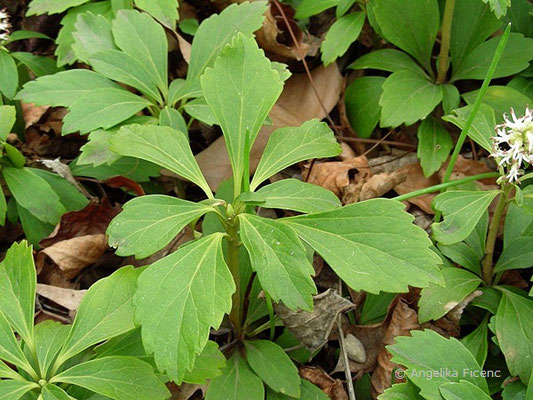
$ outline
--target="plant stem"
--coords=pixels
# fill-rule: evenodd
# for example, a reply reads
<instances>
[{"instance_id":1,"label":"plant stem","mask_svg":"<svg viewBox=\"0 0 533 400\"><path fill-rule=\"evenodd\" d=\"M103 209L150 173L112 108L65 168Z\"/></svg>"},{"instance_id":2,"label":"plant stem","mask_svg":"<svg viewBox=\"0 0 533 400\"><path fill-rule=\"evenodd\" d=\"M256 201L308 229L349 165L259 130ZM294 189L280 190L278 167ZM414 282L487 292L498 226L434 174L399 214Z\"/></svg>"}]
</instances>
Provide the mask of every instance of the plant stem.
<instances>
[{"instance_id":1,"label":"plant stem","mask_svg":"<svg viewBox=\"0 0 533 400\"><path fill-rule=\"evenodd\" d=\"M446 0L442 24L441 40L441 44L439 58L439 62L437 79L437 83L441 84L445 82L449 66L449 53L450 47L451 31L453 16L454 12L455 0Z\"/></svg>"},{"instance_id":2,"label":"plant stem","mask_svg":"<svg viewBox=\"0 0 533 400\"><path fill-rule=\"evenodd\" d=\"M447 182L411 192L395 197L392 199L399 201L407 200L408 199L419 196L432 193L473 181L484 179L497 177L501 175L497 172L488 172L490 173L485 173L467 177L460 179Z\"/></svg>"},{"instance_id":3,"label":"plant stem","mask_svg":"<svg viewBox=\"0 0 533 400\"><path fill-rule=\"evenodd\" d=\"M485 254L482 265L482 273L483 279L486 285L491 285L493 274L493 257L496 239L500 223L506 207L508 203L507 202L509 192L513 186L506 184L504 187L502 192L499 197L498 203L489 226L485 249Z\"/></svg>"},{"instance_id":4,"label":"plant stem","mask_svg":"<svg viewBox=\"0 0 533 400\"><path fill-rule=\"evenodd\" d=\"M233 325L238 337L241 333L241 308L240 281L239 258L239 247L238 224L234 218L228 226L227 231L229 237L228 242L227 263L234 280L236 288L235 292L232 297L232 309L229 318L230 321Z\"/></svg>"},{"instance_id":5,"label":"plant stem","mask_svg":"<svg viewBox=\"0 0 533 400\"><path fill-rule=\"evenodd\" d=\"M453 171L453 169L468 133L477 114L481 106L482 100L486 92L494 74L497 66L505 48L510 32L511 25L509 22L499 42L489 68L482 85L479 91L471 111L458 139L451 157L443 179L443 183L448 182ZM441 214L438 210L435 215L435 223L440 221Z\"/></svg>"}]
</instances>

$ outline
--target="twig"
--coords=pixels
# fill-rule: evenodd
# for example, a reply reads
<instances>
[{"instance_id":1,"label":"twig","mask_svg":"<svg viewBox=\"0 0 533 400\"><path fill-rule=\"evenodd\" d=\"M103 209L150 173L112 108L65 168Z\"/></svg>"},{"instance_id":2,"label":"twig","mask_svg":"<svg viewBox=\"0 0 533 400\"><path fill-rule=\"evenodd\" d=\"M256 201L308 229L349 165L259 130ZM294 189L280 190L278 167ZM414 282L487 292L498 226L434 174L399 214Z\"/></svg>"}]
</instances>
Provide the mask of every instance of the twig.
<instances>
[{"instance_id":1,"label":"twig","mask_svg":"<svg viewBox=\"0 0 533 400\"><path fill-rule=\"evenodd\" d=\"M352 400L356 400L350 367L348 357L345 346L344 339L344 333L342 327L342 319L340 313L337 319L337 323L339 339L340 351L342 355L348 389L349 399ZM342 282L339 277L339 296L343 297L342 296Z\"/></svg>"}]
</instances>

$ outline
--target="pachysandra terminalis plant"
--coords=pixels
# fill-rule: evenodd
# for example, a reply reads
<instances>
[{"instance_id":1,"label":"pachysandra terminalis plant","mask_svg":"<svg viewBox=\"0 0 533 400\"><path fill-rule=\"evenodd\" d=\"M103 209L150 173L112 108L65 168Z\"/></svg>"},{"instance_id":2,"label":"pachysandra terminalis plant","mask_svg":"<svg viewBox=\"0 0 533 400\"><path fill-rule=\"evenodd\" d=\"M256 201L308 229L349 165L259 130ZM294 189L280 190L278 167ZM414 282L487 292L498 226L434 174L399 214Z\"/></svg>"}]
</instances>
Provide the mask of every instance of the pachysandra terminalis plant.
<instances>
[{"instance_id":1,"label":"pachysandra terminalis plant","mask_svg":"<svg viewBox=\"0 0 533 400\"><path fill-rule=\"evenodd\" d=\"M167 399L171 395L150 364L133 356L116 355L118 349L124 349L122 337L134 328L134 312L132 301L137 279L142 270L126 267L95 283L84 296L72 325L66 325L48 320L34 326L36 283L36 271L31 247L24 242L12 244L0 266L0 398L14 400L22 399L59 400L101 398L120 400ZM14 331L19 335L20 341L15 338Z\"/></svg>"},{"instance_id":2,"label":"pachysandra terminalis plant","mask_svg":"<svg viewBox=\"0 0 533 400\"><path fill-rule=\"evenodd\" d=\"M533 150L531 143L533 128L531 112L528 108L524 116L518 117L511 111L512 119L504 115L505 123L497 126L492 141L494 149L491 155L497 161L500 171L500 189L483 191L474 185L459 190L451 188L435 198L433 205L444 217L442 222L435 222L432 227L435 243L446 261L441 271L445 285L432 283L421 291L418 313L420 323L438 320L462 302L470 302L475 328L459 341L453 338L446 339L432 331L411 332L412 337L398 337L395 344L387 347L393 355L392 361L407 368L400 374L408 379L406 383L394 385L381 396L379 400L392 400L404 395L411 399L488 399L502 388L489 384L487 378L500 378L509 382L503 389L503 398L508 399L513 393L520 398L529 398L533 392L533 339L530 334L533 324L533 294L501 283L503 272L528 268L533 265L533 186L525 184L533 175L522 173L532 160ZM495 335L493 354L503 353L507 370L503 364L488 364L490 332ZM503 249L497 258L495 251L497 233L504 217ZM487 208L494 200L497 204L491 219ZM446 376L438 375L438 371L448 371ZM473 324L463 318L462 325Z\"/></svg>"},{"instance_id":3,"label":"pachysandra terminalis plant","mask_svg":"<svg viewBox=\"0 0 533 400\"><path fill-rule=\"evenodd\" d=\"M151 265L140 275L134 301L137 322L141 327L143 344L148 354L153 356L157 368L175 382L202 382L212 377L207 396L209 400L232 398L230 393L247 393L247 399L263 399L265 390L273 396L297 398L316 388L300 380L295 366L283 350L273 342L253 337L260 331L246 317L260 290L264 291L267 303L282 302L291 309L311 310L317 289L312 279L314 271L310 258L314 250L320 254L346 284L355 290L398 292L407 292L408 286L423 287L443 281L438 267L441 259L430 249L431 243L424 231L413 224L413 218L403 211L403 204L393 200L377 199L344 207L332 193L320 187L292 179L264 185L267 179L288 166L307 159L337 156L340 148L327 124L312 119L299 127L280 128L271 135L251 182L249 176L250 150L260 129L281 92L289 72L279 64L270 62L253 38L239 33L224 49L212 68L207 68L200 81L203 95L223 132L233 171L232 192L227 202L214 196L194 158L185 133L169 127L133 125L125 126L110 138L112 150L120 155L147 160L171 171L196 184L205 192L207 199L197 203L162 195L142 196L129 201L108 228L109 241L119 255L149 256L167 245L188 223L195 228L203 216L218 218L219 232L204 219L204 233L195 232L196 239ZM225 349L226 361L209 337L211 329L220 326L226 314L233 329L236 344ZM255 206L296 211L303 215L273 220L256 215ZM254 295L246 299L251 276L256 275ZM207 359L217 359L224 366L220 371L212 361L209 368L202 368Z\"/></svg>"}]
</instances>

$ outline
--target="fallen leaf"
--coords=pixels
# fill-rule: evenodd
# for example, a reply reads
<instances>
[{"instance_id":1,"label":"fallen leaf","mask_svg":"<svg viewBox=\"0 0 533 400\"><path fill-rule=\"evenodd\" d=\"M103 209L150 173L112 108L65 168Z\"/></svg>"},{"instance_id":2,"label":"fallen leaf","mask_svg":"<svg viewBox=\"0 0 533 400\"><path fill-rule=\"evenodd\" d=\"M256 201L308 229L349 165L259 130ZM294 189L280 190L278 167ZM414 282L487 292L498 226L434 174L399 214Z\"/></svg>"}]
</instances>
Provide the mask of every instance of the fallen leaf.
<instances>
[{"instance_id":1,"label":"fallen leaf","mask_svg":"<svg viewBox=\"0 0 533 400\"><path fill-rule=\"evenodd\" d=\"M413 191L439 184L440 182L439 178L435 175L433 175L427 178L423 175L422 169L419 163L413 163L400 168L398 173L405 174L406 178L403 182L396 186L394 189L399 195L405 194ZM428 194L414 197L406 201L417 206L425 212L429 214L435 214L431 207L431 204L436 194Z\"/></svg>"},{"instance_id":2,"label":"fallen leaf","mask_svg":"<svg viewBox=\"0 0 533 400\"><path fill-rule=\"evenodd\" d=\"M31 126L37 123L50 107L50 105L38 106L34 103L25 103L21 102L22 113L25 124L26 129Z\"/></svg>"},{"instance_id":3,"label":"fallen leaf","mask_svg":"<svg viewBox=\"0 0 533 400\"><path fill-rule=\"evenodd\" d=\"M105 184L113 188L124 188L134 193L139 196L145 195L144 188L136 182L126 177L122 176L117 176L108 179L104 181Z\"/></svg>"},{"instance_id":4,"label":"fallen leaf","mask_svg":"<svg viewBox=\"0 0 533 400\"><path fill-rule=\"evenodd\" d=\"M325 372L322 368L314 366L303 366L299 368L300 376L317 386L332 400L348 400L348 396L341 381L338 379L334 379Z\"/></svg>"},{"instance_id":5,"label":"fallen leaf","mask_svg":"<svg viewBox=\"0 0 533 400\"><path fill-rule=\"evenodd\" d=\"M343 79L335 63L326 68L322 66L315 68L311 73L315 85L325 110L322 107L311 87L308 76L304 74L294 74L286 83L282 94L270 113L272 125L262 127L251 151L250 164L251 172L255 170L270 135L278 128L289 126L299 126L308 120L314 118L323 119L337 104L342 89ZM196 156L199 165L211 188L216 191L220 183L233 175L223 137L220 137L207 148Z\"/></svg>"},{"instance_id":6,"label":"fallen leaf","mask_svg":"<svg viewBox=\"0 0 533 400\"><path fill-rule=\"evenodd\" d=\"M72 289L64 288L38 283L36 291L38 295L42 296L54 302L70 311L74 311L77 310L80 303L87 290L76 290Z\"/></svg>"},{"instance_id":7,"label":"fallen leaf","mask_svg":"<svg viewBox=\"0 0 533 400\"><path fill-rule=\"evenodd\" d=\"M314 305L312 313L300 310L294 311L287 308L281 303L274 304L276 314L280 317L284 324L298 340L310 350L315 351L326 343L337 320L338 315L354 308L354 305L346 299L340 296L333 289L329 289L313 298Z\"/></svg>"},{"instance_id":8,"label":"fallen leaf","mask_svg":"<svg viewBox=\"0 0 533 400\"><path fill-rule=\"evenodd\" d=\"M347 161L315 162L304 167L303 175L308 177L307 182L321 186L333 192L339 197L343 196L349 201L359 197L359 194L365 182L371 175L370 167L368 165L368 159L364 156L360 156ZM355 171L353 183L350 179L350 172ZM353 185L343 194L343 190L351 184ZM307 170L311 168L310 172Z\"/></svg>"}]
</instances>

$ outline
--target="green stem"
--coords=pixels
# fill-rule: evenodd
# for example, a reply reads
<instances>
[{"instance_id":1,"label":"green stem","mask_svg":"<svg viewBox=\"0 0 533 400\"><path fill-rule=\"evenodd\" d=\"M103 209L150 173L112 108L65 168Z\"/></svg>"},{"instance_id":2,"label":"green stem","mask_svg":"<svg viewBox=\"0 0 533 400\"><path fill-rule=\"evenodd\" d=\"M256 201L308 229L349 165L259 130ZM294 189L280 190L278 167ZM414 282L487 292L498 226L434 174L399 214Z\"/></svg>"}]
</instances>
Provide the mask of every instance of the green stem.
<instances>
[{"instance_id":1,"label":"green stem","mask_svg":"<svg viewBox=\"0 0 533 400\"><path fill-rule=\"evenodd\" d=\"M489 226L485 249L485 255L482 264L482 276L486 285L491 285L493 274L493 259L495 244L500 223L506 207L508 203L507 204L508 195L513 186L506 184L503 189L502 193L501 193L494 213Z\"/></svg>"},{"instance_id":2,"label":"green stem","mask_svg":"<svg viewBox=\"0 0 533 400\"><path fill-rule=\"evenodd\" d=\"M508 24L500 40L489 68L471 111L458 139L451 157L443 179L443 183L448 182L453 171L453 169L468 133L477 114L481 105L484 96L495 72L497 66L505 48L510 32L511 24ZM441 221L440 220L441 213L437 211L435 215L435 222Z\"/></svg>"},{"instance_id":3,"label":"green stem","mask_svg":"<svg viewBox=\"0 0 533 400\"><path fill-rule=\"evenodd\" d=\"M451 31L453 16L454 12L455 0L446 0L442 24L441 39L441 44L439 58L439 62L437 79L437 83L441 84L445 82L449 66L449 53L450 47Z\"/></svg>"},{"instance_id":4,"label":"green stem","mask_svg":"<svg viewBox=\"0 0 533 400\"><path fill-rule=\"evenodd\" d=\"M393 198L395 200L401 201L427 194L433 193L439 191L473 181L484 179L493 178L501 175L497 172L489 172L468 177L443 183L422 189L404 194Z\"/></svg>"},{"instance_id":5,"label":"green stem","mask_svg":"<svg viewBox=\"0 0 533 400\"><path fill-rule=\"evenodd\" d=\"M270 341L274 340L275 333L275 329L276 325L274 311L272 301L270 295L268 295L265 291L266 303L270 321Z\"/></svg>"},{"instance_id":6,"label":"green stem","mask_svg":"<svg viewBox=\"0 0 533 400\"><path fill-rule=\"evenodd\" d=\"M233 219L228 225L227 232L229 236L228 242L227 263L235 282L236 290L232 297L232 309L229 318L230 322L232 323L237 334L239 337L241 333L241 308L240 281L239 258L239 247L238 224L237 220Z\"/></svg>"}]
</instances>

